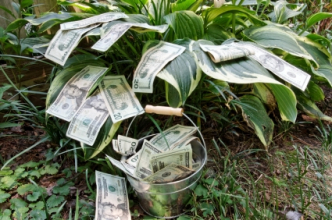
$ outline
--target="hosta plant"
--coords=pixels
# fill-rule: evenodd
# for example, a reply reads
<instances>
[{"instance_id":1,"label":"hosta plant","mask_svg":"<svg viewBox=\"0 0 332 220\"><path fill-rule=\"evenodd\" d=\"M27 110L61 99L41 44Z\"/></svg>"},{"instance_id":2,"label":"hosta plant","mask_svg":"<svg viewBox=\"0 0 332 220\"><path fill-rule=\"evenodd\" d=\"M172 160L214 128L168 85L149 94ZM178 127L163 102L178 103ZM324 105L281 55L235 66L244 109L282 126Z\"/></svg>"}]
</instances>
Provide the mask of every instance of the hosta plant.
<instances>
[{"instance_id":1,"label":"hosta plant","mask_svg":"<svg viewBox=\"0 0 332 220\"><path fill-rule=\"evenodd\" d=\"M143 106L147 103L152 104L160 104L165 100L170 107L184 107L193 115L197 117L197 122L208 117L216 122L222 128L226 122L243 120L255 133L266 148L272 143L275 119L270 112L277 112L280 119L294 123L297 119L298 109L313 117L331 121L332 119L321 112L315 103L324 99L324 94L320 86L320 82L332 86L331 69L331 42L324 37L306 32L320 20L331 17L331 13L320 13L312 15L303 25L291 25L292 21L305 10L305 4L289 4L283 0L272 3L268 1L257 1L258 5L249 6L251 1L236 1L228 2L217 8L202 1L186 0L182 1L152 0L137 1L133 0L117 0L108 4L64 1L58 1L65 8L71 6L79 7L84 13L49 13L39 18L28 18L15 21L9 26L9 31L29 22L34 25L39 25L39 34L43 35L47 29L61 23L82 19L110 11L125 12L128 16L122 22L146 23L150 25L169 25L164 33L143 31L131 28L108 50L102 53L91 49L91 44L98 40L106 25L89 32L82 43L75 50L64 66L58 66L59 70L51 84L46 103L47 107L53 102L70 77L89 63L101 66L112 66L111 74L125 75L130 83L133 78L133 73L145 52L162 41L180 45L186 48L184 52L166 65L157 75L160 80L155 81L153 94L137 94ZM233 42L250 42L309 74L311 77L307 87L302 91L288 83L266 69L261 64L249 57L245 57L216 63L200 48L200 44L215 45L228 44ZM108 145L119 127L109 119L103 126L94 145L90 147L82 144L86 159L94 157ZM229 118L231 112L243 116ZM160 87L162 80L164 85Z\"/></svg>"}]
</instances>

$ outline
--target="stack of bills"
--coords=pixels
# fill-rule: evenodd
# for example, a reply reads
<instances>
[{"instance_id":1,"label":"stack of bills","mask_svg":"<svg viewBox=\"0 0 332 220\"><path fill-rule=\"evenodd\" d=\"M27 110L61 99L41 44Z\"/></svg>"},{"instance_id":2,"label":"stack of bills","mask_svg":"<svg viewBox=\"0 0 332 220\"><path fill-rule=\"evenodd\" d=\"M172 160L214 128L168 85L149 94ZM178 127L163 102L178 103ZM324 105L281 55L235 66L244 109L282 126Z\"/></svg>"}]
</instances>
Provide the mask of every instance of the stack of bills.
<instances>
[{"instance_id":1,"label":"stack of bills","mask_svg":"<svg viewBox=\"0 0 332 220\"><path fill-rule=\"evenodd\" d=\"M193 136L197 128L190 126L176 125L158 134L149 140L145 139L140 150L136 152L136 148L138 144L138 140L119 135L117 139L113 140L113 149L120 154L126 156L126 160L120 162L111 157L108 157L112 164L127 174L141 180L153 183L165 183L177 181L187 177L195 172L201 166L201 162L195 159L196 157L192 150L191 141L198 139L197 137Z\"/></svg>"}]
</instances>

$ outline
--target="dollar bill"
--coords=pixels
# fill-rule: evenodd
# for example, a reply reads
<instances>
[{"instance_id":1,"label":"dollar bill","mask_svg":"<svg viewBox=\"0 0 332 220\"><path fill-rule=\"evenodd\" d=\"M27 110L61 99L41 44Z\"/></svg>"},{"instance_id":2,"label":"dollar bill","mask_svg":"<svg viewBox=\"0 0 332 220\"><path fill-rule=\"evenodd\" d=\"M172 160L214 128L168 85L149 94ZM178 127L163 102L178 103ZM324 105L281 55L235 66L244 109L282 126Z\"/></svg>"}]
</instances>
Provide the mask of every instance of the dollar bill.
<instances>
[{"instance_id":1,"label":"dollar bill","mask_svg":"<svg viewBox=\"0 0 332 220\"><path fill-rule=\"evenodd\" d=\"M150 160L153 154L161 153L161 151L154 147L149 141L145 140L144 140L140 155L139 159L137 164L135 173L138 178L143 179L152 174L152 172L150 168Z\"/></svg>"},{"instance_id":2,"label":"dollar bill","mask_svg":"<svg viewBox=\"0 0 332 220\"><path fill-rule=\"evenodd\" d=\"M188 145L190 145L190 141L191 142L194 140L198 141L199 142L200 142L199 138L194 136L190 136L188 137L183 140L182 141L181 143L172 149L172 150L179 149Z\"/></svg>"},{"instance_id":3,"label":"dollar bill","mask_svg":"<svg viewBox=\"0 0 332 220\"><path fill-rule=\"evenodd\" d=\"M118 135L117 144L118 144L118 148L120 152L120 154L126 156L134 154L138 143L138 140L133 138L125 137L127 136Z\"/></svg>"},{"instance_id":4,"label":"dollar bill","mask_svg":"<svg viewBox=\"0 0 332 220\"><path fill-rule=\"evenodd\" d=\"M127 159L125 162L134 167L137 167L138 162L140 157L140 155L142 151L143 150L139 150L137 153Z\"/></svg>"},{"instance_id":5,"label":"dollar bill","mask_svg":"<svg viewBox=\"0 0 332 220\"><path fill-rule=\"evenodd\" d=\"M181 143L182 142L188 137L194 134L197 130L195 127L189 126L184 126L178 124L166 130L162 133L158 134L150 140L151 144L153 145L161 151L166 151L171 150Z\"/></svg>"},{"instance_id":6,"label":"dollar bill","mask_svg":"<svg viewBox=\"0 0 332 220\"><path fill-rule=\"evenodd\" d=\"M92 49L99 50L97 51L105 52L124 34L130 29L132 29L138 32L144 32L153 31L163 33L167 30L168 26L169 25L166 25L152 26L146 23L135 23L118 21L114 21L107 24L105 24L101 29L101 39L96 42L92 47Z\"/></svg>"},{"instance_id":7,"label":"dollar bill","mask_svg":"<svg viewBox=\"0 0 332 220\"><path fill-rule=\"evenodd\" d=\"M119 22L115 21L110 23L108 31L104 34L101 35L101 39L96 42L91 48L95 50L97 50L101 52L105 52L129 29L132 25L129 23L123 22ZM100 31L103 33L103 30Z\"/></svg>"},{"instance_id":8,"label":"dollar bill","mask_svg":"<svg viewBox=\"0 0 332 220\"><path fill-rule=\"evenodd\" d=\"M168 26L169 25L164 24L164 25L153 26L146 23L131 23L132 26L131 29L137 32L141 32L140 33L153 31L161 33L163 33L167 30Z\"/></svg>"},{"instance_id":9,"label":"dollar bill","mask_svg":"<svg viewBox=\"0 0 332 220\"><path fill-rule=\"evenodd\" d=\"M181 165L191 169L192 167L192 149L190 144L186 146L176 150L173 150L161 153L154 155L151 156L150 162L150 166L152 170L154 173L162 169L171 163Z\"/></svg>"},{"instance_id":10,"label":"dollar bill","mask_svg":"<svg viewBox=\"0 0 332 220\"><path fill-rule=\"evenodd\" d=\"M53 115L66 121L71 121L73 117L79 108L83 103L89 90L91 89L94 84L108 69L106 68L95 66L91 66L89 65L73 76L65 85L56 99L46 111L49 114Z\"/></svg>"},{"instance_id":11,"label":"dollar bill","mask_svg":"<svg viewBox=\"0 0 332 220\"><path fill-rule=\"evenodd\" d=\"M196 171L197 170L201 167L201 161L199 161L197 162L192 164L192 169Z\"/></svg>"},{"instance_id":12,"label":"dollar bill","mask_svg":"<svg viewBox=\"0 0 332 220\"><path fill-rule=\"evenodd\" d=\"M112 139L112 143L113 149L114 151L120 154L120 151L118 147L117 139Z\"/></svg>"},{"instance_id":13,"label":"dollar bill","mask_svg":"<svg viewBox=\"0 0 332 220\"><path fill-rule=\"evenodd\" d=\"M135 173L136 167L134 167L130 165L124 161L121 161L121 162L124 167L132 176L136 177Z\"/></svg>"},{"instance_id":14,"label":"dollar bill","mask_svg":"<svg viewBox=\"0 0 332 220\"><path fill-rule=\"evenodd\" d=\"M282 79L303 91L305 90L309 82L311 76L305 72L296 67L292 65L275 55L257 46L252 43L246 42L240 42L239 45L241 46L255 51L255 55L250 55L250 57L260 63L264 67Z\"/></svg>"},{"instance_id":15,"label":"dollar bill","mask_svg":"<svg viewBox=\"0 0 332 220\"><path fill-rule=\"evenodd\" d=\"M106 156L112 164L113 165L125 173L125 174L130 175L132 174L125 168L125 167L121 162L107 155Z\"/></svg>"},{"instance_id":16,"label":"dollar bill","mask_svg":"<svg viewBox=\"0 0 332 220\"><path fill-rule=\"evenodd\" d=\"M84 143L91 146L93 145L102 126L105 122L109 116L108 110L99 90L96 90L82 105L74 116L69 125L66 135L71 138Z\"/></svg>"},{"instance_id":17,"label":"dollar bill","mask_svg":"<svg viewBox=\"0 0 332 220\"><path fill-rule=\"evenodd\" d=\"M256 52L251 48L249 48L237 46L235 45L237 44L214 45L206 45L200 44L201 49L209 54L210 57L213 62L218 63L222 61L225 61L239 58L251 55L252 55Z\"/></svg>"},{"instance_id":18,"label":"dollar bill","mask_svg":"<svg viewBox=\"0 0 332 220\"><path fill-rule=\"evenodd\" d=\"M78 44L83 34L87 32L96 27L98 26L96 25L85 28L70 30L66 31L58 30L55 36L54 36L47 49L45 55L46 58L51 60L63 66L66 62L69 56L74 49Z\"/></svg>"},{"instance_id":19,"label":"dollar bill","mask_svg":"<svg viewBox=\"0 0 332 220\"><path fill-rule=\"evenodd\" d=\"M144 113L144 110L123 75L118 75L116 76L105 76L99 85L103 97L107 105L113 123L115 123L134 116Z\"/></svg>"},{"instance_id":20,"label":"dollar bill","mask_svg":"<svg viewBox=\"0 0 332 220\"><path fill-rule=\"evenodd\" d=\"M169 164L169 165L155 173L150 176L143 179L144 181L152 183L165 183L174 182L185 178L193 174L195 171L186 167L176 164Z\"/></svg>"},{"instance_id":21,"label":"dollar bill","mask_svg":"<svg viewBox=\"0 0 332 220\"><path fill-rule=\"evenodd\" d=\"M108 174L101 172L97 171L95 172L96 178L97 193L96 200L96 206L95 219L98 220L121 219L122 220L130 220L131 216L129 206L129 202L125 178L119 177Z\"/></svg>"},{"instance_id":22,"label":"dollar bill","mask_svg":"<svg viewBox=\"0 0 332 220\"><path fill-rule=\"evenodd\" d=\"M149 93L153 93L153 83L156 76L164 67L167 63L171 61L185 51L185 47L178 45L165 42L161 41L159 44L151 48L145 52L138 65L134 73L133 84L133 92Z\"/></svg>"},{"instance_id":23,"label":"dollar bill","mask_svg":"<svg viewBox=\"0 0 332 220\"><path fill-rule=\"evenodd\" d=\"M123 18L127 18L129 17L125 14L120 12L108 12L106 13L105 13L91 17L77 21L75 21L63 23L60 25L60 29L63 30L67 30L83 28L87 27L93 24L100 23L110 22L111 21Z\"/></svg>"}]
</instances>

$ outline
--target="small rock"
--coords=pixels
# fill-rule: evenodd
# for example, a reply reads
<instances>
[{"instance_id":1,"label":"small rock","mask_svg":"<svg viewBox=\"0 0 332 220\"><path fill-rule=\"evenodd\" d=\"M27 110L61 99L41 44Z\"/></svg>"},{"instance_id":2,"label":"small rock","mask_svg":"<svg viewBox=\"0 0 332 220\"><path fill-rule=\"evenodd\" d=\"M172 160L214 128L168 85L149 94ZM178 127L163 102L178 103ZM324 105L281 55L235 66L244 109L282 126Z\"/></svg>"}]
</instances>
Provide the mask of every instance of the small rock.
<instances>
[{"instance_id":1,"label":"small rock","mask_svg":"<svg viewBox=\"0 0 332 220\"><path fill-rule=\"evenodd\" d=\"M301 220L302 218L302 214L296 211L288 211L286 214L286 216L287 220Z\"/></svg>"}]
</instances>

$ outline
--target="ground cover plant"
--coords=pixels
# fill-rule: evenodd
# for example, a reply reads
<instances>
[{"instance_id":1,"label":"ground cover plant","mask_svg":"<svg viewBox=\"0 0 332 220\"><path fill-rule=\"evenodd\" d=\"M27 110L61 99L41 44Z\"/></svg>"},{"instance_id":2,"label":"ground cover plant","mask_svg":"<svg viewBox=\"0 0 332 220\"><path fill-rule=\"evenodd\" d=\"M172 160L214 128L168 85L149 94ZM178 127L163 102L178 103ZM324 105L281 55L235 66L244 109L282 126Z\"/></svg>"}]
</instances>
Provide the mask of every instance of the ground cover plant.
<instances>
[{"instance_id":1,"label":"ground cover plant","mask_svg":"<svg viewBox=\"0 0 332 220\"><path fill-rule=\"evenodd\" d=\"M204 132L212 141L208 148L218 157L212 157L205 175L193 195L188 215L179 219L229 218L234 219L280 219L290 210L304 214L307 219L330 219L329 180L326 174L329 161L323 156L324 152L330 152L329 130L321 123L318 136L325 148L316 152L306 146L293 146L278 150L278 140L287 139L290 132L299 126L298 112L319 120L331 121L331 117L315 104L326 99L322 84L331 87L331 39L329 30L321 30L321 26L332 14L324 11L324 1L319 12L311 4L259 1L257 5L248 5L247 1L227 2L218 8L209 1L115 1L110 3L58 1L63 13L47 13L38 18L25 15L1 31L2 58L15 65L15 56L26 56L29 60L29 53L43 53L41 48L48 44L52 38L46 31L62 23L78 20L111 11L124 12L129 16L121 22L147 23L152 26L169 25L164 33L148 32L132 28L125 33L110 49L102 53L90 48L100 37L100 32L89 32L63 66L55 64L50 78L51 84L46 99L46 109L55 100L61 89L72 76L87 65L112 67L108 74L125 75L129 82L133 80L134 71L146 51L162 41L184 46L185 52L169 63L157 76L152 94L137 94L142 104L168 105L174 107L182 106ZM28 119L34 127L44 129L47 135L40 141L51 141L58 144L53 153L53 157L67 153L74 158L74 169L77 173L81 164L89 161L98 165L105 162L100 152L111 153L107 147L114 135L125 131L129 122L125 120L119 127L108 120L102 128L94 146L90 147L67 138L65 133L69 124L45 114L44 108L36 108L26 96L27 92L19 87L7 77L10 84L2 87L2 91L13 87L18 91L23 102L2 100L1 110L11 112L6 115L10 120L2 124L2 128L19 126ZM226 45L236 41L253 42L312 76L304 92L272 74L253 59L241 58L219 63L212 62L208 55L200 49L199 44L214 45ZM36 145L2 162L3 174L3 203L10 201L11 190L17 190L19 196L28 196L19 202L44 202L44 207L26 209L12 201L12 207L2 214L29 217L42 210L46 218L64 213L60 204L50 206L47 202L53 195L46 196L33 182L19 182L20 176L10 172L7 166L24 153L37 146ZM137 120L130 134L134 137L141 137L153 132L154 126L143 119ZM39 36L32 41L29 35L23 42L11 33L27 24L32 25L31 35ZM241 152L234 153L227 147L241 140L245 143ZM158 122L168 124L175 123L176 119L167 121L162 118L154 118ZM133 212L141 219L143 213L133 204ZM113 166L108 166L109 173L120 174ZM264 156L262 160L249 159L249 155ZM80 8L80 13L69 12L70 7ZM15 48L15 55L8 55L8 48ZM284 198L279 198L280 192L289 191ZM270 170L262 169L260 164L268 165ZM55 192L53 196L66 196ZM87 218L94 218L91 212ZM276 160L280 165L273 165ZM2 74L7 75L2 68Z\"/></svg>"}]
</instances>

